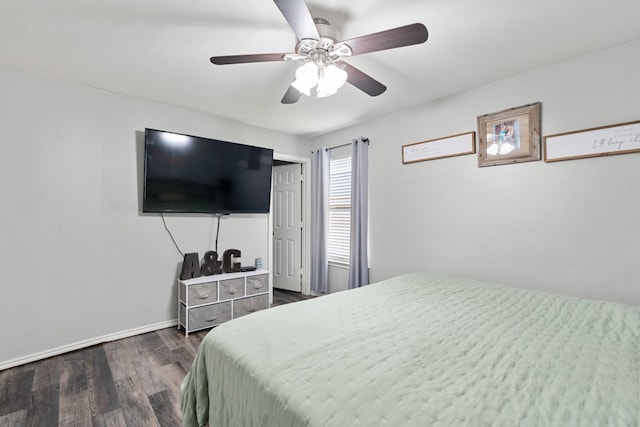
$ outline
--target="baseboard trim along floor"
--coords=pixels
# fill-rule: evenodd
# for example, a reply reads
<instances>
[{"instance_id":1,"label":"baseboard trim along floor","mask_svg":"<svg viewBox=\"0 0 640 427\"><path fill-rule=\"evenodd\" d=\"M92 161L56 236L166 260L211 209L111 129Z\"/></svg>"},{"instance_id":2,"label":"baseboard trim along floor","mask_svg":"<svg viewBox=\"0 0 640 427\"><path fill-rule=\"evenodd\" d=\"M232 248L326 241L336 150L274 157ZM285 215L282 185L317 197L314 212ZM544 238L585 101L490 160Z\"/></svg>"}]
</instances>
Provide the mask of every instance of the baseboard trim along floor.
<instances>
[{"instance_id":1,"label":"baseboard trim along floor","mask_svg":"<svg viewBox=\"0 0 640 427\"><path fill-rule=\"evenodd\" d=\"M34 354L24 356L0 363L0 371L6 369L55 356L72 351L77 350L95 345L130 337L141 334L167 328L173 326L177 326L178 322L177 319L145 326L105 335L66 345Z\"/></svg>"}]
</instances>

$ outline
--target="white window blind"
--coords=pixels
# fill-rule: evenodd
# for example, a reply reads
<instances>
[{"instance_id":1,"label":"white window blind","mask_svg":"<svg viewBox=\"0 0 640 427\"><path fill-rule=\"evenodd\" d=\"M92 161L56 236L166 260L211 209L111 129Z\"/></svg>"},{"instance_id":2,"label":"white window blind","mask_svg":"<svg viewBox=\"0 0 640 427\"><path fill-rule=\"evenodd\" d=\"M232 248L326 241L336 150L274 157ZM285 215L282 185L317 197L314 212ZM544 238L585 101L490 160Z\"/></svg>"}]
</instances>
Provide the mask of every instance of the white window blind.
<instances>
[{"instance_id":1,"label":"white window blind","mask_svg":"<svg viewBox=\"0 0 640 427\"><path fill-rule=\"evenodd\" d=\"M330 160L329 195L329 224L327 248L328 252L328 260L332 262L348 264L350 251L350 215L351 207L350 203L351 189L351 157L344 157Z\"/></svg>"}]
</instances>

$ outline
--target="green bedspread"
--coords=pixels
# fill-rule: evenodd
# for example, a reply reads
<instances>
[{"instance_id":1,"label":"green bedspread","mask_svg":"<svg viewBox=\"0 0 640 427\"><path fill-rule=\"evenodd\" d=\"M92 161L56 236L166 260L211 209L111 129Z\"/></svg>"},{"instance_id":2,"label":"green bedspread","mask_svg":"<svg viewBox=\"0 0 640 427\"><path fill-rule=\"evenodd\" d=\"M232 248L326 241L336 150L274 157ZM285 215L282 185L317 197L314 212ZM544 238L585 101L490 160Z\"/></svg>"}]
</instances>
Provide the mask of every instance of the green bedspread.
<instances>
[{"instance_id":1,"label":"green bedspread","mask_svg":"<svg viewBox=\"0 0 640 427\"><path fill-rule=\"evenodd\" d=\"M236 427L261 426L339 426L640 426L640 312L638 308L615 303L581 299L461 279L411 274L356 289L254 313L216 327L203 340L193 365L181 386L184 426Z\"/></svg>"}]
</instances>

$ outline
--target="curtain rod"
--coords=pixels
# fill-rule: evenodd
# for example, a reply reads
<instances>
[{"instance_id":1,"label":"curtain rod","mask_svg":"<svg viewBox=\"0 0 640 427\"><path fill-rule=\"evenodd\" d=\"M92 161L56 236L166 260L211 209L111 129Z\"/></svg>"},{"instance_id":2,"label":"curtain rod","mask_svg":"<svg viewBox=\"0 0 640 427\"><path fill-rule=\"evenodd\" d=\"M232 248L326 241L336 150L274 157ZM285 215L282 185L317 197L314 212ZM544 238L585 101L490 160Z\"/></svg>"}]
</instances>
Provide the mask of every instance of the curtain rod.
<instances>
[{"instance_id":1,"label":"curtain rod","mask_svg":"<svg viewBox=\"0 0 640 427\"><path fill-rule=\"evenodd\" d=\"M348 143L347 143L339 145L333 147L325 148L325 151L329 151L335 149L351 145L352 143L350 142ZM365 143L369 144L369 142L368 138L365 138L364 141ZM311 153L314 153L314 151L311 151Z\"/></svg>"},{"instance_id":2,"label":"curtain rod","mask_svg":"<svg viewBox=\"0 0 640 427\"><path fill-rule=\"evenodd\" d=\"M347 143L339 145L333 147L325 148L325 151L327 151L351 145L351 142L350 142L348 143Z\"/></svg>"}]
</instances>

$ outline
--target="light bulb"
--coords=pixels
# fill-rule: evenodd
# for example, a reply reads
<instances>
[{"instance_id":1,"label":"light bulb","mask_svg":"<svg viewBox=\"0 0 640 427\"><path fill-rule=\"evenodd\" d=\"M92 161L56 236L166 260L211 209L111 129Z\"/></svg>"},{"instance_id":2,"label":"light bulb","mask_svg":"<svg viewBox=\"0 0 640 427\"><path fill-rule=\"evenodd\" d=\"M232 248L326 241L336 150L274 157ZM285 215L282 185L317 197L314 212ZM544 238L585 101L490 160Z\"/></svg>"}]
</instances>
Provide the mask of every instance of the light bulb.
<instances>
[{"instance_id":1,"label":"light bulb","mask_svg":"<svg viewBox=\"0 0 640 427\"><path fill-rule=\"evenodd\" d=\"M347 80L347 72L337 66L333 64L331 64L325 68L324 73L324 78L328 80L333 88L336 90L343 86Z\"/></svg>"},{"instance_id":2,"label":"light bulb","mask_svg":"<svg viewBox=\"0 0 640 427\"><path fill-rule=\"evenodd\" d=\"M297 79L290 85L300 92L306 95L306 96L310 96L310 93L311 87L304 85L304 83Z\"/></svg>"},{"instance_id":3,"label":"light bulb","mask_svg":"<svg viewBox=\"0 0 640 427\"><path fill-rule=\"evenodd\" d=\"M318 81L318 65L312 62L308 62L296 70L296 80L290 85L299 91L309 97L311 88L317 85Z\"/></svg>"},{"instance_id":4,"label":"light bulb","mask_svg":"<svg viewBox=\"0 0 640 427\"><path fill-rule=\"evenodd\" d=\"M318 82L317 95L319 97L326 97L335 94L339 88L343 86L347 79L347 72L333 64L331 64L324 68L322 75Z\"/></svg>"}]
</instances>

